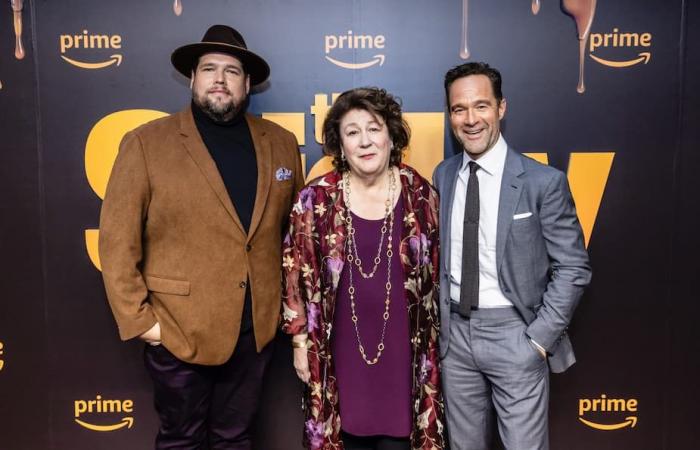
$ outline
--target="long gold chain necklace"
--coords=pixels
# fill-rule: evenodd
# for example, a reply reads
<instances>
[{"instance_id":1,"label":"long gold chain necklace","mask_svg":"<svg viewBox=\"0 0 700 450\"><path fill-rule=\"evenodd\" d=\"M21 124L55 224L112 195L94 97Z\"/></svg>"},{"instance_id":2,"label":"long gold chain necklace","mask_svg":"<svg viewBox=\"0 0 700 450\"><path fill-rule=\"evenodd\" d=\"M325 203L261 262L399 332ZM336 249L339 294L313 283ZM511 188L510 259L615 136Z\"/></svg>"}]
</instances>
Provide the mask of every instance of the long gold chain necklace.
<instances>
[{"instance_id":1,"label":"long gold chain necklace","mask_svg":"<svg viewBox=\"0 0 700 450\"><path fill-rule=\"evenodd\" d=\"M385 214L382 225L379 246L372 271L366 275L361 266L361 260L358 253L350 205L350 196L351 192L349 175L346 171L343 176L344 186L344 198L346 209L346 224L348 236L347 243L346 258L350 264L349 271L349 285L348 290L352 314L351 319L353 323L360 353L366 364L373 365L377 363L385 348L384 342L386 329L389 318L391 283L391 258L393 254L392 245L392 239L394 219L393 207L396 184L393 170L389 168L389 182L388 197L385 203ZM368 359L359 331L355 299L355 288L353 280L353 262L364 279L373 278L381 261L381 252L385 235L387 235L387 248L386 252L387 266L387 280L385 286L386 291L385 306L383 316L383 322L380 340L377 346L377 353L374 358Z\"/></svg>"}]
</instances>

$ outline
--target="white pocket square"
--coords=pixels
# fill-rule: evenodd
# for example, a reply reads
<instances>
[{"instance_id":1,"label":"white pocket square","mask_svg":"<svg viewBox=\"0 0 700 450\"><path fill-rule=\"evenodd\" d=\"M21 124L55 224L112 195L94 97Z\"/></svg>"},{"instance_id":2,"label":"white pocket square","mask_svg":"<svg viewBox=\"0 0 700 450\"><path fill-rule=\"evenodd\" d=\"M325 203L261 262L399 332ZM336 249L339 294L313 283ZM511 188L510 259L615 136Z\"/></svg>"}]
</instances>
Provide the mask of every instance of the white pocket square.
<instances>
[{"instance_id":1,"label":"white pocket square","mask_svg":"<svg viewBox=\"0 0 700 450\"><path fill-rule=\"evenodd\" d=\"M517 220L526 218L532 216L532 212L526 212L524 213L516 214L513 216L513 220Z\"/></svg>"}]
</instances>

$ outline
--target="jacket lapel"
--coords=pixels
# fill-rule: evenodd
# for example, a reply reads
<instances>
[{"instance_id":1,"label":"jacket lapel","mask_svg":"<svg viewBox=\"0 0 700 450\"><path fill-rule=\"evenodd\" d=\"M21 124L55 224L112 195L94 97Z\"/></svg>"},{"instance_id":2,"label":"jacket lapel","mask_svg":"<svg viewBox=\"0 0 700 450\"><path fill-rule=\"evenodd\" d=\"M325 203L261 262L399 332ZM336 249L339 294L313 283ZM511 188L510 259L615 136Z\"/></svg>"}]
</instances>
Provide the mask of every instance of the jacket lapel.
<instances>
[{"instance_id":1,"label":"jacket lapel","mask_svg":"<svg viewBox=\"0 0 700 450\"><path fill-rule=\"evenodd\" d=\"M404 286L409 294L413 293L416 295L407 295L411 323L415 323L416 315L414 306L420 308L420 304L423 299L421 292L421 287L426 281L425 276L429 273L423 270L422 258L424 249L421 234L427 235L428 230L423 228L427 223L429 219L425 214L424 204L427 202L428 192L417 192L423 188L416 180L416 174L406 166L400 166L400 184L403 203L403 216L396 216L394 220L399 220L403 222L399 244L394 251L399 251L403 270ZM411 250L411 239L417 239L415 248Z\"/></svg>"},{"instance_id":2,"label":"jacket lapel","mask_svg":"<svg viewBox=\"0 0 700 450\"><path fill-rule=\"evenodd\" d=\"M440 216L441 224L441 231L444 235L442 241L446 244L443 250L447 256L442 259L444 265L442 269L445 273L449 273L451 265L450 259L451 255L450 242L451 244L451 223L452 211L459 169L463 160L462 152L450 158L449 164L446 168L441 188L440 196L441 200Z\"/></svg>"},{"instance_id":3,"label":"jacket lapel","mask_svg":"<svg viewBox=\"0 0 700 450\"><path fill-rule=\"evenodd\" d=\"M325 298L324 314L328 324L333 324L336 301L340 278L345 264L345 249L347 233L345 218L350 211L346 211L344 199L342 175L334 170L328 174L320 181L324 186L326 192L322 199L316 199L314 203L324 205L327 210L326 230L321 227L317 228L319 239L325 241L321 245L321 249L325 244L326 250L321 253L327 256L321 257L322 270L326 279L331 281L328 294ZM326 329L326 338L330 340L332 325ZM326 240L326 237L333 236L336 238Z\"/></svg>"},{"instance_id":4,"label":"jacket lapel","mask_svg":"<svg viewBox=\"0 0 700 450\"><path fill-rule=\"evenodd\" d=\"M404 223L401 229L400 244L395 249L400 252L402 250L404 242L411 242L407 240L412 236L416 236L420 239L420 231L418 228L418 221L414 207L415 192L413 184L414 180L413 175L408 169L401 167L399 171L399 178L398 182L403 203L403 217L395 216L394 220L400 220ZM400 257L406 280L412 277L415 284L416 273L417 265L414 269L411 258ZM412 220L403 220L410 218L413 213Z\"/></svg>"},{"instance_id":5,"label":"jacket lapel","mask_svg":"<svg viewBox=\"0 0 700 450\"><path fill-rule=\"evenodd\" d=\"M248 241L250 241L261 221L262 217L267 201L270 189L272 168L272 163L271 144L266 132L262 128L259 119L248 114L245 115L250 131L256 154L257 168L258 172L255 202L251 222L250 229L248 233Z\"/></svg>"},{"instance_id":6,"label":"jacket lapel","mask_svg":"<svg viewBox=\"0 0 700 450\"><path fill-rule=\"evenodd\" d=\"M521 156L513 150L509 148L507 154L502 180L499 204L497 232L496 242L497 246L496 253L496 260L497 268L500 269L510 228L512 224L514 214L522 192L523 181L519 177L524 171L522 163Z\"/></svg>"},{"instance_id":7,"label":"jacket lapel","mask_svg":"<svg viewBox=\"0 0 700 450\"><path fill-rule=\"evenodd\" d=\"M345 260L345 251L347 232L345 218L350 212L346 210L344 195L344 184L342 175L334 170L329 176L324 178L328 183L326 189L326 206L329 211L333 209L335 213L329 216L333 218L328 223L330 235L336 234L335 246L329 244L327 253L329 256L339 258L339 272L342 272Z\"/></svg>"},{"instance_id":8,"label":"jacket lapel","mask_svg":"<svg viewBox=\"0 0 700 450\"><path fill-rule=\"evenodd\" d=\"M234 222L245 235L245 231L232 203L225 185L217 167L214 161L206 147L195 125L191 109L188 108L180 113L180 133L182 137L184 147L199 168L209 184Z\"/></svg>"}]
</instances>

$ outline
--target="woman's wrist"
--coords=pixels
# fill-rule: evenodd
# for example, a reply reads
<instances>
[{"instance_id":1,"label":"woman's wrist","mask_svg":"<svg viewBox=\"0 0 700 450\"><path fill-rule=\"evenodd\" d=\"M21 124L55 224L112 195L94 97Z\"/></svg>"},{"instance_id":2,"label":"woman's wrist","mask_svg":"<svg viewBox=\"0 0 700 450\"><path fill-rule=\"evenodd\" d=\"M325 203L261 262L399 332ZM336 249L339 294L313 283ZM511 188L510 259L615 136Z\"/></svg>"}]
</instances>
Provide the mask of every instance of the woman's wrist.
<instances>
[{"instance_id":1,"label":"woman's wrist","mask_svg":"<svg viewBox=\"0 0 700 450\"><path fill-rule=\"evenodd\" d=\"M302 334L298 334L293 336L292 339L292 344L293 348L297 349L298 348L307 348L308 336L307 332Z\"/></svg>"},{"instance_id":2,"label":"woman's wrist","mask_svg":"<svg viewBox=\"0 0 700 450\"><path fill-rule=\"evenodd\" d=\"M292 341L292 346L295 350L298 349L306 349L307 347L307 341L302 342Z\"/></svg>"},{"instance_id":3,"label":"woman's wrist","mask_svg":"<svg viewBox=\"0 0 700 450\"><path fill-rule=\"evenodd\" d=\"M295 341L306 341L308 338L308 333L300 333L292 336L292 340Z\"/></svg>"}]
</instances>

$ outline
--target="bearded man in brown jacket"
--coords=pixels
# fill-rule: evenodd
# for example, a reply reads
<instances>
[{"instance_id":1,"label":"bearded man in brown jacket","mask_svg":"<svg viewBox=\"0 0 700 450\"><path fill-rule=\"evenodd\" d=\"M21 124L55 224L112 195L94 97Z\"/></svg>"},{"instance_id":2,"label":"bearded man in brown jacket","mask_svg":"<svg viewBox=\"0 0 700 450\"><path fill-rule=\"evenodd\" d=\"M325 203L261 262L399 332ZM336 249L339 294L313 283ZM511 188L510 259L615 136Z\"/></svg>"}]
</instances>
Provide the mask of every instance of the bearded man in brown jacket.
<instances>
[{"instance_id":1,"label":"bearded man in brown jacket","mask_svg":"<svg viewBox=\"0 0 700 450\"><path fill-rule=\"evenodd\" d=\"M262 58L248 50L242 36L231 27L216 24L207 31L201 42L177 48L170 58L176 70L191 79L192 103L182 111L137 128L124 137L109 182L101 213L99 250L107 296L123 340L138 338L146 342L144 362L154 383L155 405L161 422L155 448L199 449L204 448L251 449L249 429L256 411L263 373L271 357L271 344L279 322L280 300L281 235L295 193L304 185L300 157L295 136L274 124L245 113L250 88L267 80L270 68Z\"/></svg>"}]
</instances>

